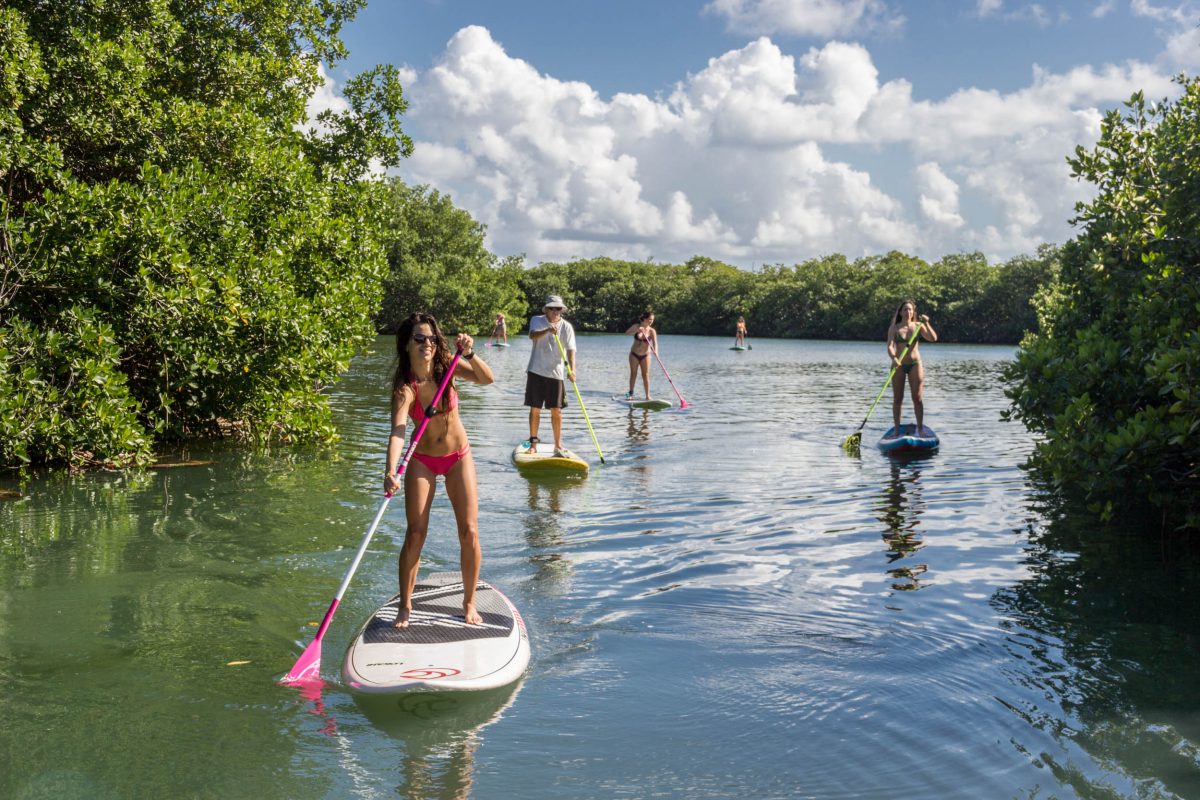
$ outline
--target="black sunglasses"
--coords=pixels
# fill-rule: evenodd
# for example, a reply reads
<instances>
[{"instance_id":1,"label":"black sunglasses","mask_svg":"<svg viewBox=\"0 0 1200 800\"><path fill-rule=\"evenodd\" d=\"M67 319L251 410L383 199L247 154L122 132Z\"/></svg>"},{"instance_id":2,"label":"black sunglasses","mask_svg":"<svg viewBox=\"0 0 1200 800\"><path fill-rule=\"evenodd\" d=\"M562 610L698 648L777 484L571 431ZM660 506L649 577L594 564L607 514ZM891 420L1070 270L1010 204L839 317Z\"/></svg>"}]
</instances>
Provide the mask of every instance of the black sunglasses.
<instances>
[{"instance_id":1,"label":"black sunglasses","mask_svg":"<svg viewBox=\"0 0 1200 800\"><path fill-rule=\"evenodd\" d=\"M414 341L419 344L423 344L428 342L436 344L438 340L438 336L431 334L427 335L419 332L414 332L411 336L412 341Z\"/></svg>"}]
</instances>

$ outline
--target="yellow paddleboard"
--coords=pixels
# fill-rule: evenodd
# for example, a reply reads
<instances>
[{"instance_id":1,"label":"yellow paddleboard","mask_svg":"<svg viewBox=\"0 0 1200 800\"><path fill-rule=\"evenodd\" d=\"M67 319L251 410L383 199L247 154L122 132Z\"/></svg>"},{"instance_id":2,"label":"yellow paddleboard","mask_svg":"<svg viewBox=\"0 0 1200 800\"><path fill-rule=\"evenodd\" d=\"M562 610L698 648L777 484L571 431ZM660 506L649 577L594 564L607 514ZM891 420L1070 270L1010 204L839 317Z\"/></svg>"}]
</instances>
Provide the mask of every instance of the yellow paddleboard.
<instances>
[{"instance_id":1,"label":"yellow paddleboard","mask_svg":"<svg viewBox=\"0 0 1200 800\"><path fill-rule=\"evenodd\" d=\"M576 472L586 474L589 469L588 463L569 450L564 451L566 456L555 456L553 444L543 442L539 444L537 452L530 452L530 443L526 441L516 446L512 453L512 461L519 469L531 472Z\"/></svg>"}]
</instances>

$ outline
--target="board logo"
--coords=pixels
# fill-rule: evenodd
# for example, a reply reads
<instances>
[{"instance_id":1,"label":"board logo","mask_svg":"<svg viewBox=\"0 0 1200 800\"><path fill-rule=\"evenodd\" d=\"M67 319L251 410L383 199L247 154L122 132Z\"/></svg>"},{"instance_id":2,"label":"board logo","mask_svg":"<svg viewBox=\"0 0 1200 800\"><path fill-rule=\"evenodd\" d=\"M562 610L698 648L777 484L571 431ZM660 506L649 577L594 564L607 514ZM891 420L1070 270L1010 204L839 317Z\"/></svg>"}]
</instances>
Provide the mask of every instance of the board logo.
<instances>
[{"instance_id":1,"label":"board logo","mask_svg":"<svg viewBox=\"0 0 1200 800\"><path fill-rule=\"evenodd\" d=\"M401 673L399 677L414 680L433 680L445 678L460 674L460 670L454 668L444 667L428 667L426 668L414 668Z\"/></svg>"}]
</instances>

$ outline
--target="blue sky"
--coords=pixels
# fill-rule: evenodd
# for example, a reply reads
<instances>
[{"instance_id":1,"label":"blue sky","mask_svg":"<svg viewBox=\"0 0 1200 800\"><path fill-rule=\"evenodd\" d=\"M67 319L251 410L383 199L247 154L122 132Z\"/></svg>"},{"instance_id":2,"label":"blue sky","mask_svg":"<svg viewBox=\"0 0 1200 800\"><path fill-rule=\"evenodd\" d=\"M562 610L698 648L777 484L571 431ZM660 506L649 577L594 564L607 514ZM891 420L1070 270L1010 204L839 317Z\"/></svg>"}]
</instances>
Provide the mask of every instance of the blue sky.
<instances>
[{"instance_id":1,"label":"blue sky","mask_svg":"<svg viewBox=\"0 0 1200 800\"><path fill-rule=\"evenodd\" d=\"M604 255L679 262L699 253L743 266L795 262L838 251L852 257L898 249L932 259L948 253L980 250L999 261L1069 237L1073 204L1089 195L1089 188L1071 179L1063 158L1077 145L1094 142L1102 114L1141 88L1154 98L1174 93L1170 76L1200 67L1200 4L1121 0L1028 3L1009 0L909 3L880 0L651 0L487 2L480 0L375 0L342 32L351 57L328 71L330 84L313 105L338 104L337 87L347 76L380 62L401 66L411 107L404 126L416 141L416 154L397 171L407 180L439 188L488 226L488 246L500 255L524 253L529 263Z\"/></svg>"}]
</instances>

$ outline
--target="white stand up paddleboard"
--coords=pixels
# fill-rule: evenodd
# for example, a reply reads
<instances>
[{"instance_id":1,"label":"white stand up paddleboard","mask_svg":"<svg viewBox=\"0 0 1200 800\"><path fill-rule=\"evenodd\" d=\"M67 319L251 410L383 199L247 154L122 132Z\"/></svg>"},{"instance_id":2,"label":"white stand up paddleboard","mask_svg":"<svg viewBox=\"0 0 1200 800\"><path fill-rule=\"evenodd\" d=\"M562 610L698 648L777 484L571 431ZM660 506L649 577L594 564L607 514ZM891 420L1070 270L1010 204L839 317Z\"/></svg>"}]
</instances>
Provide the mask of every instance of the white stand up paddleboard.
<instances>
[{"instance_id":1,"label":"white stand up paddleboard","mask_svg":"<svg viewBox=\"0 0 1200 800\"><path fill-rule=\"evenodd\" d=\"M646 399L630 398L623 395L616 395L613 399L632 408L655 410L662 410L672 407L670 401L659 399Z\"/></svg>"},{"instance_id":2,"label":"white stand up paddleboard","mask_svg":"<svg viewBox=\"0 0 1200 800\"><path fill-rule=\"evenodd\" d=\"M371 615L348 646L342 669L344 682L355 692L376 694L439 691L480 691L505 686L517 680L525 672L530 658L530 647L525 625L516 607L498 590L481 580L476 587L475 604L484 621L474 626L466 623L462 614L463 590L460 574L447 572L419 577L413 595L409 628L393 628L400 601L398 594Z\"/></svg>"},{"instance_id":3,"label":"white stand up paddleboard","mask_svg":"<svg viewBox=\"0 0 1200 800\"><path fill-rule=\"evenodd\" d=\"M530 452L530 443L526 441L516 447L512 454L512 461L521 471L538 472L577 472L586 474L589 469L588 463L570 450L565 451L566 457L554 455L554 448L552 444L543 442L539 444L539 450L535 452Z\"/></svg>"}]
</instances>

